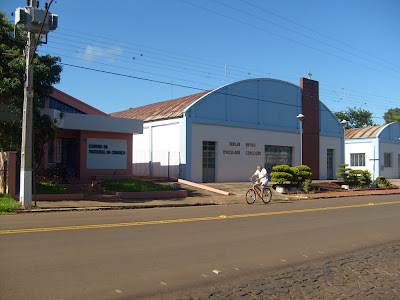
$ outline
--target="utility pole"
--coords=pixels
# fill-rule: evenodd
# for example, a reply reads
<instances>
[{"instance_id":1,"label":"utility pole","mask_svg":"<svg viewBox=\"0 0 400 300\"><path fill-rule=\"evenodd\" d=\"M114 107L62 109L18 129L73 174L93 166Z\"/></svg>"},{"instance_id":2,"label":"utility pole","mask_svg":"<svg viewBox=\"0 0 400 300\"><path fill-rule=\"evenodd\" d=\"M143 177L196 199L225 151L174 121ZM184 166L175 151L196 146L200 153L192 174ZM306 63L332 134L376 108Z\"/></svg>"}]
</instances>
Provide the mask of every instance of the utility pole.
<instances>
[{"instance_id":1,"label":"utility pole","mask_svg":"<svg viewBox=\"0 0 400 300\"><path fill-rule=\"evenodd\" d=\"M32 136L33 132L32 128L33 118L33 96L34 92L33 85L33 61L34 49L36 42L35 33L31 31L28 31L28 41L25 49L26 63L25 78L23 112L22 133L21 156L20 188L19 200L23 206L28 207L32 206L32 183L33 179L32 175L33 165L33 153ZM36 0L31 0L30 7L36 7Z\"/></svg>"},{"instance_id":2,"label":"utility pole","mask_svg":"<svg viewBox=\"0 0 400 300\"><path fill-rule=\"evenodd\" d=\"M17 8L15 15L15 25L23 24L25 32L27 30L28 40L25 50L26 62L24 90L23 116L22 125L21 161L20 186L20 192L19 199L22 205L26 207L32 206L33 160L33 144L32 140L33 132L33 98L34 94L33 81L33 59L37 44L36 33L39 39L41 34L46 34L51 30L56 29L58 22L58 16L53 14L48 14L48 10L53 0L52 0L49 6L46 2L46 10L39 9L36 0L28 0L28 5L24 8Z\"/></svg>"}]
</instances>

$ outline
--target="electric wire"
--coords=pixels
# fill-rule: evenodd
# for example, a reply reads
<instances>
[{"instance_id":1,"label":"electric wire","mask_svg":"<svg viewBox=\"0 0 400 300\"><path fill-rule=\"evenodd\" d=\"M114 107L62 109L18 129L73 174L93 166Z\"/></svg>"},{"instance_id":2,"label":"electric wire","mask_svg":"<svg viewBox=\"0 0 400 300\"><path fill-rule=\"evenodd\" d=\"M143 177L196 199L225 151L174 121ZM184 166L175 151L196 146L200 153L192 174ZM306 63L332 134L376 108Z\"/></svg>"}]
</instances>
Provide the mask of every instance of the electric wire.
<instances>
[{"instance_id":1,"label":"electric wire","mask_svg":"<svg viewBox=\"0 0 400 300\"><path fill-rule=\"evenodd\" d=\"M400 67L396 65L392 62L390 62L368 52L362 49L357 48L349 44L334 38L318 31L314 30L314 29L294 21L290 19L273 12L257 5L246 0L238 0L249 5L259 10L261 10L273 15L279 18L287 21L295 25L303 28L317 34L341 44L347 47L363 53L371 57L386 63L394 66L398 68L400 68Z\"/></svg>"},{"instance_id":2,"label":"electric wire","mask_svg":"<svg viewBox=\"0 0 400 300\"><path fill-rule=\"evenodd\" d=\"M360 56L341 48L308 35L292 29L281 25L266 19L258 16L252 13L247 12L241 9L236 8L228 4L222 2L218 0L212 0L215 2L219 3L224 6L240 12L247 15L251 16L263 21L264 22L269 23L288 31L307 38L327 46L343 52L356 58L360 59L365 60L374 64L378 64L378 63L370 59L360 57ZM398 72L398 70L391 68L387 66L382 66L388 69L393 71Z\"/></svg>"},{"instance_id":3,"label":"electric wire","mask_svg":"<svg viewBox=\"0 0 400 300\"><path fill-rule=\"evenodd\" d=\"M375 68L370 67L356 62L351 60L329 52L312 46L308 44L298 41L282 35L265 29L236 18L229 16L211 9L190 2L186 0L180 0L190 5L223 17L240 23L264 32L278 37L292 42L317 51L337 58L344 61L348 62L352 64L360 66L364 68L378 72L381 72ZM385 74L395 78L400 78L391 74Z\"/></svg>"}]
</instances>

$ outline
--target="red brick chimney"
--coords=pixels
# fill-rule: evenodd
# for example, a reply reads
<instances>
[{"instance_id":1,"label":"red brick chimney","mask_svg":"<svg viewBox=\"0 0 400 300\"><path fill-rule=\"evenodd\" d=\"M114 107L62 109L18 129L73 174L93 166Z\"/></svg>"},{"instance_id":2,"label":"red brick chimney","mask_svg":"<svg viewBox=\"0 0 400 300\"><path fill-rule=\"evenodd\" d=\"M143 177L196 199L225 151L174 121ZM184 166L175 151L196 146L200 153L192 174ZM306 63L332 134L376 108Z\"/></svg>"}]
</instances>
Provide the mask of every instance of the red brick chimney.
<instances>
[{"instance_id":1,"label":"red brick chimney","mask_svg":"<svg viewBox=\"0 0 400 300\"><path fill-rule=\"evenodd\" d=\"M319 83L320 82L305 78L300 78L300 86L302 89L302 113L305 117L303 123L303 136L302 140L303 144L303 164L308 165L311 169L313 174L312 179L319 179L319 160L320 156L319 137L320 125L319 116Z\"/></svg>"}]
</instances>

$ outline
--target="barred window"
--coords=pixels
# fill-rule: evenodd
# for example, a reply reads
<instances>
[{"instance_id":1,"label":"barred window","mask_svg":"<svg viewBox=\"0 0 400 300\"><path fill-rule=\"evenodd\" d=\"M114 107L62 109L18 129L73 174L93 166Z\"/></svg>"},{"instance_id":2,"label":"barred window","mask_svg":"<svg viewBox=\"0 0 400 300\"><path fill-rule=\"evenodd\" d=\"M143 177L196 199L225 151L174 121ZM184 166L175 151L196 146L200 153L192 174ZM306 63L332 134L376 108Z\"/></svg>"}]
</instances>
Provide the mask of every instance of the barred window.
<instances>
[{"instance_id":1,"label":"barred window","mask_svg":"<svg viewBox=\"0 0 400 300\"><path fill-rule=\"evenodd\" d=\"M384 153L384 167L392 167L392 153Z\"/></svg>"},{"instance_id":2,"label":"barred window","mask_svg":"<svg viewBox=\"0 0 400 300\"><path fill-rule=\"evenodd\" d=\"M351 153L350 156L350 166L365 166L365 153Z\"/></svg>"}]
</instances>

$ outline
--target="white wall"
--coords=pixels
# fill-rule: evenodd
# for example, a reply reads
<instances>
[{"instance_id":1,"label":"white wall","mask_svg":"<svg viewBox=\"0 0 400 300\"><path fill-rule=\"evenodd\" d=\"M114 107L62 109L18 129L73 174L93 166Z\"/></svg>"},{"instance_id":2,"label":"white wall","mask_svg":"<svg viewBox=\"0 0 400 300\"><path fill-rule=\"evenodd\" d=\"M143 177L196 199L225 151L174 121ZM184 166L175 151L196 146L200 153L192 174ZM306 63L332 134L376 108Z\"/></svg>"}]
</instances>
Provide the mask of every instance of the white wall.
<instances>
[{"instance_id":1,"label":"white wall","mask_svg":"<svg viewBox=\"0 0 400 300\"><path fill-rule=\"evenodd\" d=\"M167 176L169 167L169 176L179 176L179 166L182 161L181 144L181 135L182 131L181 128L183 125L182 119L173 119L169 120L158 121L145 123L142 135L133 136L133 175L150 176Z\"/></svg>"},{"instance_id":2,"label":"white wall","mask_svg":"<svg viewBox=\"0 0 400 300\"><path fill-rule=\"evenodd\" d=\"M216 181L223 182L247 181L250 176L254 173L257 165L263 165L265 161L265 145L272 145L293 147L293 165L300 165L300 156L299 145L300 143L299 134L263 130L239 128L222 126L199 124L192 124L192 136L191 151L192 155L191 160L191 180L195 182L202 182L202 141L216 141ZM231 151L240 151L239 155L229 154L224 154L224 150ZM258 152L262 155L246 155L246 151ZM229 142L240 143L240 146L232 146ZM255 147L247 147L246 143L256 144Z\"/></svg>"},{"instance_id":3,"label":"white wall","mask_svg":"<svg viewBox=\"0 0 400 300\"><path fill-rule=\"evenodd\" d=\"M400 153L400 146L399 144L387 143L380 143L380 158L379 162L380 168L380 176L384 176L387 178L395 179L399 178L399 159L398 157ZM392 167L384 167L384 153L391 153L392 155Z\"/></svg>"},{"instance_id":4,"label":"white wall","mask_svg":"<svg viewBox=\"0 0 400 300\"><path fill-rule=\"evenodd\" d=\"M380 175L374 174L374 159L379 157L374 157L374 146L372 140L361 139L357 142L353 139L354 140L347 141L345 145L345 163L349 165L349 167L355 170L366 170L370 171L374 178ZM365 167L350 166L350 153L365 153ZM375 163L377 164L380 162L376 161Z\"/></svg>"},{"instance_id":5,"label":"white wall","mask_svg":"<svg viewBox=\"0 0 400 300\"><path fill-rule=\"evenodd\" d=\"M327 179L328 176L327 171L327 149L334 149L333 170L333 174L334 178L338 178L336 176L338 165L342 163L341 162L342 145L341 143L342 139L339 137L324 136L320 136L320 179Z\"/></svg>"}]
</instances>

